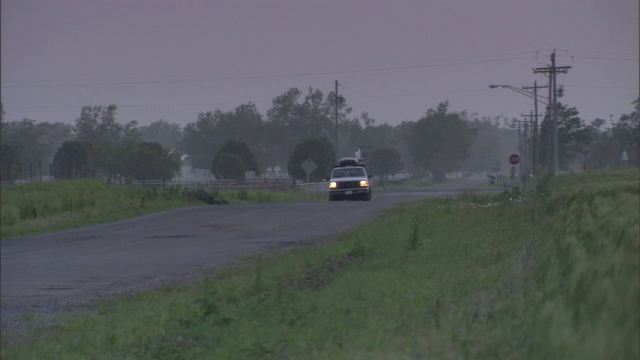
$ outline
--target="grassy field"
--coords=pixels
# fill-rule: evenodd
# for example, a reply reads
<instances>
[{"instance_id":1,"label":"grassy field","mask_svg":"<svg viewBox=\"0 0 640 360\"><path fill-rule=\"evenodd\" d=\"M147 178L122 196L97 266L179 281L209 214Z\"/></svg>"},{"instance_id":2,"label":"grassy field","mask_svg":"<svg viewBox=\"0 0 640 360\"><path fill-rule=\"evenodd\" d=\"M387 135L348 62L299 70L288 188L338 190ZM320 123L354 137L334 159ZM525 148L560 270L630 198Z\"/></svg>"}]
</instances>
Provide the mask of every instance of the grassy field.
<instances>
[{"instance_id":1,"label":"grassy field","mask_svg":"<svg viewBox=\"0 0 640 360\"><path fill-rule=\"evenodd\" d=\"M535 320L530 322L535 341L530 344L538 350L541 358L606 359L640 359L640 175L637 168L628 170L601 171L557 177L548 185L545 210L551 217L548 236L540 240L535 248L535 255L538 260L534 281L533 305Z\"/></svg>"},{"instance_id":2,"label":"grassy field","mask_svg":"<svg viewBox=\"0 0 640 360\"><path fill-rule=\"evenodd\" d=\"M250 266L226 270L194 286L182 286L96 304L96 313L71 315L55 327L30 334L28 343L1 347L1 358L11 359L330 359L638 359L640 355L640 174L634 169L560 176L539 185L540 192L425 200L393 209L379 219L341 236L330 245L299 248L278 256L254 258Z\"/></svg>"},{"instance_id":3,"label":"grassy field","mask_svg":"<svg viewBox=\"0 0 640 360\"><path fill-rule=\"evenodd\" d=\"M298 192L273 192L254 190L242 190L217 193L198 192L177 187L163 188L145 188L130 186L109 185L103 182L88 180L73 180L48 183L35 183L24 185L17 185L0 189L0 239L30 235L91 225L124 219L159 211L191 206L205 205L205 200L215 200L232 204L254 202L292 201L320 199L320 196Z\"/></svg>"}]
</instances>

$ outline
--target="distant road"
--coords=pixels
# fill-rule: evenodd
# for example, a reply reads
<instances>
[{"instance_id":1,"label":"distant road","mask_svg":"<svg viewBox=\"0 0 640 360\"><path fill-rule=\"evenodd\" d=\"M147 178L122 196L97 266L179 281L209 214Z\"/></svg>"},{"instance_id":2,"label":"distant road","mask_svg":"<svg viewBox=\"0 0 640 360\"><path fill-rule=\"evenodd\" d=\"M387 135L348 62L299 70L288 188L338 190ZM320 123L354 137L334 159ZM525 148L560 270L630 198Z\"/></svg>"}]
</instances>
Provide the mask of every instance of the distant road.
<instances>
[{"instance_id":1,"label":"distant road","mask_svg":"<svg viewBox=\"0 0 640 360\"><path fill-rule=\"evenodd\" d=\"M317 242L356 227L398 203L429 197L455 196L461 189L430 191L376 192L371 202L314 202L203 206L157 213L107 224L19 239L1 241L1 285L0 290L2 331L19 326L22 313L54 314L60 311L73 310L93 300L156 288L162 285L194 280L245 257L308 242Z\"/></svg>"}]
</instances>

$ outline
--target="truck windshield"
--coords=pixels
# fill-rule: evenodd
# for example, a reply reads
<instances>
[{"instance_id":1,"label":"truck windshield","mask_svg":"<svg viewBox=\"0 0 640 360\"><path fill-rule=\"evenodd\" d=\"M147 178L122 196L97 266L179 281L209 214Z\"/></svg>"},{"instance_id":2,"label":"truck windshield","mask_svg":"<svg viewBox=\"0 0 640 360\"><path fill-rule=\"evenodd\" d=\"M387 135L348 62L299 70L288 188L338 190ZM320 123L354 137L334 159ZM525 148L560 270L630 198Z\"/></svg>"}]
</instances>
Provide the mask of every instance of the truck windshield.
<instances>
[{"instance_id":1,"label":"truck windshield","mask_svg":"<svg viewBox=\"0 0 640 360\"><path fill-rule=\"evenodd\" d=\"M360 177L364 176L364 170L361 168L343 168L339 169L334 169L332 178L353 177Z\"/></svg>"}]
</instances>

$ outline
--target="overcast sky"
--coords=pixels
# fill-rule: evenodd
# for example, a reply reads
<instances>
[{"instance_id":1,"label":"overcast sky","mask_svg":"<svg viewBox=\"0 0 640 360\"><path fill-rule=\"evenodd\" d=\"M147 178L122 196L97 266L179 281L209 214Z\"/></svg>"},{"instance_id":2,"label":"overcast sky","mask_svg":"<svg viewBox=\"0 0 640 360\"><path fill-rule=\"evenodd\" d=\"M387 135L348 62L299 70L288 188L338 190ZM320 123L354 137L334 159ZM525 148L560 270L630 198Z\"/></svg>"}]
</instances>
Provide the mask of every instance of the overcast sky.
<instances>
[{"instance_id":1,"label":"overcast sky","mask_svg":"<svg viewBox=\"0 0 640 360\"><path fill-rule=\"evenodd\" d=\"M161 119L183 125L196 120L198 113L220 109L227 112L242 104L253 102L264 116L274 98L294 86L305 92L311 86L326 94L334 90L335 79L342 85L339 89L356 116L366 111L379 124L418 120L429 109L448 99L451 110L492 117L502 115L511 118L532 112L534 101L507 88L489 89L489 84L520 86L547 85L547 78L531 69L550 65L550 53L556 48L557 66L572 66L568 73L557 78L566 93L561 102L577 109L585 120L616 118L632 111L631 102L639 96L639 0L393 0L1 0L1 97L9 122L26 118L42 121L74 123L83 105L118 105L118 122L138 121L142 126Z\"/></svg>"}]
</instances>

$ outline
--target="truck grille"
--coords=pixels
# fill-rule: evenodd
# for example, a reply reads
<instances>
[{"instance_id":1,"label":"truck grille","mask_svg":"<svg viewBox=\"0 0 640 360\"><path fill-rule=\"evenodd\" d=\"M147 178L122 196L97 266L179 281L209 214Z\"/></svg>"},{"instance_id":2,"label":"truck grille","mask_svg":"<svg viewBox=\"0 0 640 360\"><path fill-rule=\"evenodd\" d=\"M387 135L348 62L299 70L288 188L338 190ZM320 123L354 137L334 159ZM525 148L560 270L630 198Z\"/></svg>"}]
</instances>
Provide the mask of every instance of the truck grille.
<instances>
[{"instance_id":1,"label":"truck grille","mask_svg":"<svg viewBox=\"0 0 640 360\"><path fill-rule=\"evenodd\" d=\"M359 188L360 186L359 187L360 182L358 181L346 181L344 182L339 182L338 184L338 188L341 189L348 189Z\"/></svg>"}]
</instances>

